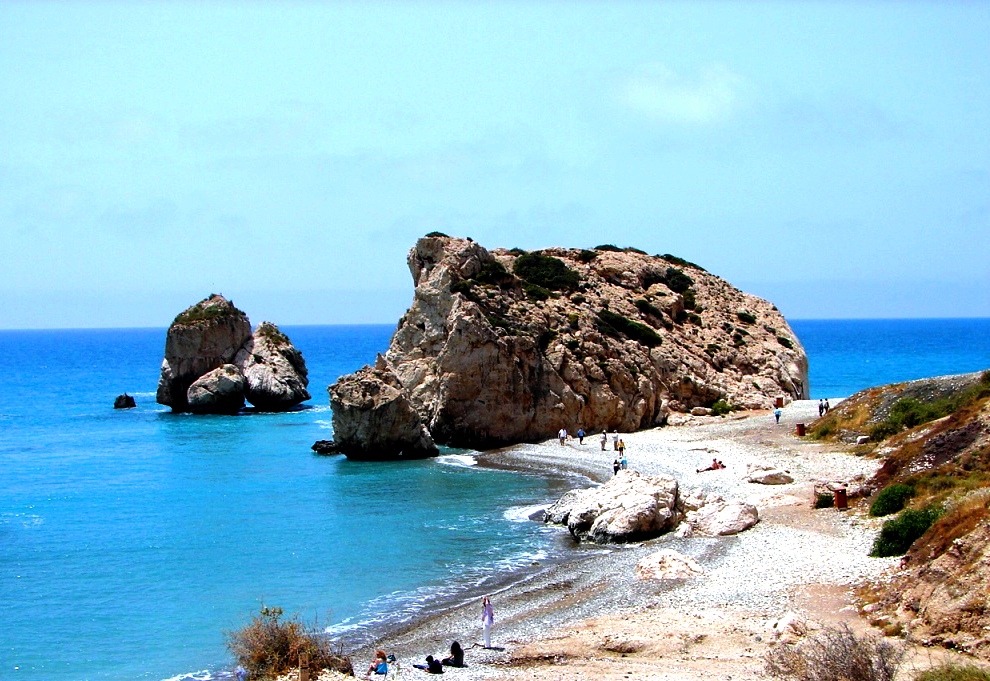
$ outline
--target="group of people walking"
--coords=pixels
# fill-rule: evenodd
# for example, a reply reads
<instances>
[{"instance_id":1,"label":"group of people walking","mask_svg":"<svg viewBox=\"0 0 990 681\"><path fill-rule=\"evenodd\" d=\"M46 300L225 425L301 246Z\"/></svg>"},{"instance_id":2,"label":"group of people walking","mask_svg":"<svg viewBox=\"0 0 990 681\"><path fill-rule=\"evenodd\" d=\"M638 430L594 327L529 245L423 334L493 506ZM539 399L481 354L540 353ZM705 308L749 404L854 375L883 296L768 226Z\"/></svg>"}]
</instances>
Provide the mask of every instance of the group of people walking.
<instances>
[{"instance_id":1,"label":"group of people walking","mask_svg":"<svg viewBox=\"0 0 990 681\"><path fill-rule=\"evenodd\" d=\"M615 474L620 470L628 468L628 463L625 454L626 445L617 430L613 430L611 437L606 429L601 432L599 440L602 452L606 451L607 445L610 438L612 442L612 450L618 452L618 454L613 463L613 469ZM561 446L564 446L569 436L566 428L561 428L558 433L558 438ZM576 434L579 444L583 445L583 439L589 435L584 430L579 428Z\"/></svg>"}]
</instances>

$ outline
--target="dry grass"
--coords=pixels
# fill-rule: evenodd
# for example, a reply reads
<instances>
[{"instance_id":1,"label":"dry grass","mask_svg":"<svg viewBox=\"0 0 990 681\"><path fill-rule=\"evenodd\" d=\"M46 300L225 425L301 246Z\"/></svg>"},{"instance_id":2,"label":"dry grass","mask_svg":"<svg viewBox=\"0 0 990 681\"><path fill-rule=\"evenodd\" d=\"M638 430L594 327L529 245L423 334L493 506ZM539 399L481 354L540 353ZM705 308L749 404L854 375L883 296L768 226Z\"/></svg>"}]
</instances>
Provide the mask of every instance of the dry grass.
<instances>
[{"instance_id":1,"label":"dry grass","mask_svg":"<svg viewBox=\"0 0 990 681\"><path fill-rule=\"evenodd\" d=\"M892 681L904 657L905 648L871 633L858 638L846 624L836 627L827 627L812 638L808 639L796 646L781 645L770 650L765 657L765 670L769 677L802 681Z\"/></svg>"}]
</instances>

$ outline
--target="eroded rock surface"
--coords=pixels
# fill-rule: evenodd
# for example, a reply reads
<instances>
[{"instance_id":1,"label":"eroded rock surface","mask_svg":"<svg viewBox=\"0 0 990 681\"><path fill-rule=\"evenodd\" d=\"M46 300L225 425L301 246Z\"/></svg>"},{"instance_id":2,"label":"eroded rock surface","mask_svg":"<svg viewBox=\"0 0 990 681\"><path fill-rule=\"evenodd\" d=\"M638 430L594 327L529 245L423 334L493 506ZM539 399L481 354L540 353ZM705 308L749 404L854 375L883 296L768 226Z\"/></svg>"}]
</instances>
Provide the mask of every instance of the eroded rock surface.
<instances>
[{"instance_id":1,"label":"eroded rock surface","mask_svg":"<svg viewBox=\"0 0 990 681\"><path fill-rule=\"evenodd\" d=\"M334 439L336 446L350 458L374 460L401 458L425 458L438 454L438 449L419 415L412 406L395 375L383 358L379 357L375 368L366 367L353 374L343 377L330 388L330 397L333 414Z\"/></svg>"},{"instance_id":2,"label":"eroded rock surface","mask_svg":"<svg viewBox=\"0 0 990 681\"><path fill-rule=\"evenodd\" d=\"M307 390L308 378L304 359L288 338L271 322L262 322L253 335L247 315L222 296L215 294L186 310L175 318L167 333L165 353L157 393L157 402L169 406L176 412L235 414L248 401L257 408L267 411L281 411L292 408L310 397Z\"/></svg>"},{"instance_id":3,"label":"eroded rock surface","mask_svg":"<svg viewBox=\"0 0 990 681\"><path fill-rule=\"evenodd\" d=\"M720 399L742 408L768 408L775 397L807 398L807 360L800 343L776 308L766 301L744 293L698 267L671 256L650 256L634 250L603 247L593 250L553 248L534 253L486 249L470 240L433 235L420 239L407 257L415 288L413 304L400 321L386 356L400 391L436 443L481 448L549 438L562 427L628 432L664 424L670 410L688 412L695 408L706 409ZM370 427L349 421L378 418L346 403L338 390L334 420L353 432L373 432Z\"/></svg>"}]
</instances>

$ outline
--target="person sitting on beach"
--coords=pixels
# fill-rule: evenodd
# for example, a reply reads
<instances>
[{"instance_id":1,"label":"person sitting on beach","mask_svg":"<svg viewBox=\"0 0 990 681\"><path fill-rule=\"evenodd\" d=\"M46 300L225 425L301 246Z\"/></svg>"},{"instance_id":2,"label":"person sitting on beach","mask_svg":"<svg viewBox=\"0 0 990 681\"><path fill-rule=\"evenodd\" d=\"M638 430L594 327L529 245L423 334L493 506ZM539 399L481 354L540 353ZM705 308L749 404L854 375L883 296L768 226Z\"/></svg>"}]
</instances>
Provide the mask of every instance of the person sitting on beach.
<instances>
[{"instance_id":1,"label":"person sitting on beach","mask_svg":"<svg viewBox=\"0 0 990 681\"><path fill-rule=\"evenodd\" d=\"M436 674L440 674L444 673L441 663L435 659L431 654L426 657L426 664L414 664L413 667L427 671L427 673Z\"/></svg>"},{"instance_id":2,"label":"person sitting on beach","mask_svg":"<svg viewBox=\"0 0 990 681\"><path fill-rule=\"evenodd\" d=\"M464 658L464 650L456 639L451 645L450 650L451 655L441 660L441 665L455 667L465 667Z\"/></svg>"},{"instance_id":3,"label":"person sitting on beach","mask_svg":"<svg viewBox=\"0 0 990 681\"><path fill-rule=\"evenodd\" d=\"M368 670L365 676L369 677L373 674L378 674L383 675L387 673L387 654L382 650L376 650L375 657Z\"/></svg>"},{"instance_id":4,"label":"person sitting on beach","mask_svg":"<svg viewBox=\"0 0 990 681\"><path fill-rule=\"evenodd\" d=\"M700 469L696 469L697 473L721 469L725 467L723 463L714 458L712 462L708 467Z\"/></svg>"}]
</instances>

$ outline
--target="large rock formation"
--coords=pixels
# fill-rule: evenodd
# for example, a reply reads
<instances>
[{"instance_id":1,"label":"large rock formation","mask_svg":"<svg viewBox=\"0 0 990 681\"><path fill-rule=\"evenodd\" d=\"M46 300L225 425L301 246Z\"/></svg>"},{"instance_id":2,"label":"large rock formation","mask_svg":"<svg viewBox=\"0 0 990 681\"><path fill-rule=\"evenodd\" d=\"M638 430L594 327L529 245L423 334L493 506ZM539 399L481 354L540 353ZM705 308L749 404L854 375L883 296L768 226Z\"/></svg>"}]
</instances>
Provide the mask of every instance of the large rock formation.
<instances>
[{"instance_id":1,"label":"large rock formation","mask_svg":"<svg viewBox=\"0 0 990 681\"><path fill-rule=\"evenodd\" d=\"M422 458L438 455L438 449L419 415L411 405L398 380L385 364L384 359L379 356L376 368L365 367L354 374L343 377L330 388L330 398L333 411L334 440L336 447L351 458L364 459Z\"/></svg>"},{"instance_id":2,"label":"large rock formation","mask_svg":"<svg viewBox=\"0 0 990 681\"><path fill-rule=\"evenodd\" d=\"M302 355L273 323L263 322L252 335L250 322L245 314L222 296L214 294L179 314L168 329L165 350L157 392L157 402L169 406L176 412L213 413L236 413L244 404L245 398L257 408L268 411L287 410L309 398L307 370Z\"/></svg>"},{"instance_id":3,"label":"large rock formation","mask_svg":"<svg viewBox=\"0 0 990 681\"><path fill-rule=\"evenodd\" d=\"M561 426L596 431L606 428L628 432L663 424L668 410L685 411L723 400L736 407L767 409L775 397L807 398L807 360L799 342L774 305L742 292L696 266L671 256L650 256L634 250L602 247L592 250L555 248L528 254L521 251L488 250L470 240L431 235L419 240L407 259L415 285L414 303L401 320L380 368L382 385L372 388L367 376L362 385L381 393L388 385L400 391L436 443L481 448L551 437ZM337 393L334 403L334 433L373 430L354 421L376 418L355 405L369 402L363 395L349 391L350 406Z\"/></svg>"}]
</instances>

